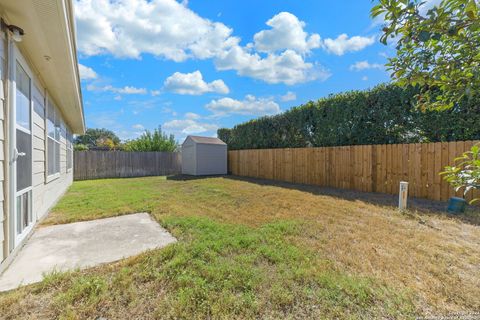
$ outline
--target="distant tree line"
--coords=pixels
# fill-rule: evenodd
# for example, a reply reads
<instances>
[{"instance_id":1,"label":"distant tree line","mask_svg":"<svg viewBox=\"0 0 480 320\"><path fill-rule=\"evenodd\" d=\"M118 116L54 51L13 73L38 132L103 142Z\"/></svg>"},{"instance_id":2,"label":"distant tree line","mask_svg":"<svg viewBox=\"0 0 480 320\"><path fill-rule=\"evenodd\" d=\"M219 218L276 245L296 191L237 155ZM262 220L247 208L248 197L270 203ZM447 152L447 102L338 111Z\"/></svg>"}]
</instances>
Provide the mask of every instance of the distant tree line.
<instances>
[{"instance_id":1,"label":"distant tree line","mask_svg":"<svg viewBox=\"0 0 480 320\"><path fill-rule=\"evenodd\" d=\"M314 102L312 101L278 115L264 117L240 124L231 129L218 129L218 137L227 143L230 150L241 149L336 146L349 145L430 142L480 139L480 96L478 95L464 99L449 109L422 110L416 107L419 89L411 86L403 87L388 85L380 85L367 91L353 91L332 95Z\"/></svg>"},{"instance_id":2,"label":"distant tree line","mask_svg":"<svg viewBox=\"0 0 480 320\"><path fill-rule=\"evenodd\" d=\"M138 151L159 151L172 152L177 149L178 145L175 139L174 135L168 135L161 130L161 128L156 129L152 132L147 129L140 137L122 142L118 136L112 131L104 128L100 129L90 128L86 130L84 135L77 136L74 141L74 147L76 151L95 150L107 150Z\"/></svg>"}]
</instances>

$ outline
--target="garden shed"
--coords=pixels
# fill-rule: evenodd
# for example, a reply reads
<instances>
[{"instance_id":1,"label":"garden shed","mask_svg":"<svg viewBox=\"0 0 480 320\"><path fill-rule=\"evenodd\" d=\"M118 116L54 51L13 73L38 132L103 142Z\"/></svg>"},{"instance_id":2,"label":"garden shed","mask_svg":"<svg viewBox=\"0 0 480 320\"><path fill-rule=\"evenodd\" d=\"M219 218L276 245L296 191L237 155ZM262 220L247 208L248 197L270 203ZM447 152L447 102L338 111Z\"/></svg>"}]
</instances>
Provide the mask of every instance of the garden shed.
<instances>
[{"instance_id":1,"label":"garden shed","mask_svg":"<svg viewBox=\"0 0 480 320\"><path fill-rule=\"evenodd\" d=\"M211 137L187 136L182 145L182 174L199 176L202 175L218 175L227 174L227 144L220 139Z\"/></svg>"}]
</instances>

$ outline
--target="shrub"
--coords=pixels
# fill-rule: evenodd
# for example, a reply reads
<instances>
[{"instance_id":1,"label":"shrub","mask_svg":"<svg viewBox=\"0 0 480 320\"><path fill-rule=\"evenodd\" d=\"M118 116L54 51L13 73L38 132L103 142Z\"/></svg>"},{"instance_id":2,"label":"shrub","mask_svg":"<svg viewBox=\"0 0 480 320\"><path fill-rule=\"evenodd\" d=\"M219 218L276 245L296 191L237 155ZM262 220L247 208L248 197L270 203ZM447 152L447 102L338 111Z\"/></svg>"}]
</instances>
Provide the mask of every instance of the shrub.
<instances>
[{"instance_id":1,"label":"shrub","mask_svg":"<svg viewBox=\"0 0 480 320\"><path fill-rule=\"evenodd\" d=\"M218 129L218 137L227 143L230 149L244 149L336 146L349 145L406 143L469 140L480 139L480 100L478 96L464 101L450 110L433 110L421 111L415 107L415 99L418 89L412 87L404 88L393 85L380 85L370 90L362 91L352 91L329 96L289 110L278 115L259 118L236 126L232 129Z\"/></svg>"},{"instance_id":2,"label":"shrub","mask_svg":"<svg viewBox=\"0 0 480 320\"><path fill-rule=\"evenodd\" d=\"M465 195L471 191L480 189L480 144L472 146L471 150L464 153L459 157L455 159L455 164L452 166L447 166L442 174L445 180L455 187L455 191L463 190ZM480 199L476 198L471 201L471 203L480 201Z\"/></svg>"},{"instance_id":3,"label":"shrub","mask_svg":"<svg viewBox=\"0 0 480 320\"><path fill-rule=\"evenodd\" d=\"M74 146L74 150L77 151L88 151L89 149L87 145L83 144L75 144Z\"/></svg>"}]
</instances>

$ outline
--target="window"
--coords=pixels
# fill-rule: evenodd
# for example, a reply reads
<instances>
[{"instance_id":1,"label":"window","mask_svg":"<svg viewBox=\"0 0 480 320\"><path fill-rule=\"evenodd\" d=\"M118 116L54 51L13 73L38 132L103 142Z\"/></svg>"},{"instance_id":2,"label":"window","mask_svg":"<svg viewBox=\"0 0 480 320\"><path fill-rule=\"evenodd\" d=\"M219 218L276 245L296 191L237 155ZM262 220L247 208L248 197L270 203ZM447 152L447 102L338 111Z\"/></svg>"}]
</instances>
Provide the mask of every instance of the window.
<instances>
[{"instance_id":1,"label":"window","mask_svg":"<svg viewBox=\"0 0 480 320\"><path fill-rule=\"evenodd\" d=\"M31 110L30 101L31 97L30 86L30 78L22 67L18 62L16 65L16 89L17 87L16 96L16 118L17 124L24 129L30 131L31 127L30 118L31 120Z\"/></svg>"},{"instance_id":2,"label":"window","mask_svg":"<svg viewBox=\"0 0 480 320\"><path fill-rule=\"evenodd\" d=\"M73 136L68 128L66 131L66 158L67 168L67 172L72 169L73 161Z\"/></svg>"},{"instance_id":3,"label":"window","mask_svg":"<svg viewBox=\"0 0 480 320\"><path fill-rule=\"evenodd\" d=\"M15 147L20 156L16 160L17 191L21 191L32 186L32 148L31 125L31 106L30 102L31 98L31 87L30 85L31 79L19 63L16 63L16 97L16 145Z\"/></svg>"},{"instance_id":4,"label":"window","mask_svg":"<svg viewBox=\"0 0 480 320\"><path fill-rule=\"evenodd\" d=\"M16 160L12 165L15 171L16 178L12 184L16 185L14 207L15 213L14 223L16 226L16 236L23 234L26 228L31 225L33 221L32 206L32 134L31 130L32 110L32 80L28 72L23 68L21 62L17 61L15 71L15 102L14 107L15 111L15 147L14 151Z\"/></svg>"},{"instance_id":5,"label":"window","mask_svg":"<svg viewBox=\"0 0 480 320\"><path fill-rule=\"evenodd\" d=\"M33 99L34 111L37 115L41 117L42 121L45 117L45 104L44 106L45 101L44 96L41 89L40 90L37 86L33 86Z\"/></svg>"},{"instance_id":6,"label":"window","mask_svg":"<svg viewBox=\"0 0 480 320\"><path fill-rule=\"evenodd\" d=\"M4 33L0 31L0 86L1 84L0 91L0 100L4 98L3 95L3 80L5 80L6 61L5 58L5 40Z\"/></svg>"},{"instance_id":7,"label":"window","mask_svg":"<svg viewBox=\"0 0 480 320\"><path fill-rule=\"evenodd\" d=\"M60 135L61 131L60 126L61 122L60 115L57 109L51 100L49 99L47 109L47 167L47 175L50 176L60 173Z\"/></svg>"}]
</instances>

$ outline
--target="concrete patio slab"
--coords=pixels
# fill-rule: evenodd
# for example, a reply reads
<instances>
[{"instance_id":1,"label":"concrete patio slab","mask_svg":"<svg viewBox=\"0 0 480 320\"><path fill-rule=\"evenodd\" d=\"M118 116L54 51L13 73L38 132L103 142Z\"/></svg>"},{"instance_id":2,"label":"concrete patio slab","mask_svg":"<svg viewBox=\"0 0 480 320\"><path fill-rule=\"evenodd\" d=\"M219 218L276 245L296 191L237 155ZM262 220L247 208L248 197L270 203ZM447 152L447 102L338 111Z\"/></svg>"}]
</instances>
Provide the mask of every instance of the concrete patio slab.
<instances>
[{"instance_id":1,"label":"concrete patio slab","mask_svg":"<svg viewBox=\"0 0 480 320\"><path fill-rule=\"evenodd\" d=\"M38 228L20 251L12 263L0 277L0 292L14 289L20 286L41 281L44 274L54 271L64 271L79 268L84 268L115 261L138 254L150 249L161 248L177 240L164 229L146 213L139 213L116 217L68 224L51 226Z\"/></svg>"}]
</instances>

